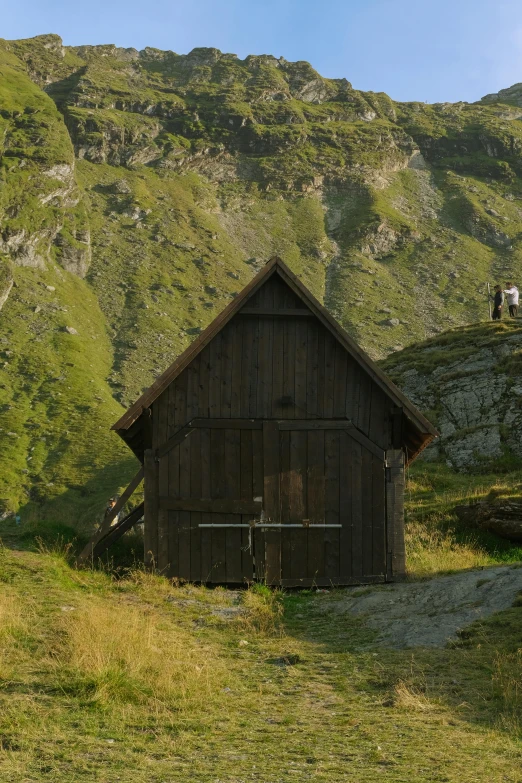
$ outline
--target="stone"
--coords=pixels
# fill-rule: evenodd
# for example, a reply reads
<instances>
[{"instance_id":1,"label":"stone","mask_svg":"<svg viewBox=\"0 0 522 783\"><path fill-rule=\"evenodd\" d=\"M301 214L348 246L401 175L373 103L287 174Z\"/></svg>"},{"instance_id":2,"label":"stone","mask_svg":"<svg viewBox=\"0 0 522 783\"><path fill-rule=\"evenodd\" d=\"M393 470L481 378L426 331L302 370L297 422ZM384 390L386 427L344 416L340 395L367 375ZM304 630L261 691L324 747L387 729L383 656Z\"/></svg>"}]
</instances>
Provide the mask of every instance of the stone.
<instances>
[{"instance_id":1,"label":"stone","mask_svg":"<svg viewBox=\"0 0 522 783\"><path fill-rule=\"evenodd\" d=\"M78 333L76 329L70 326L65 326L64 329L64 331L71 335L78 335Z\"/></svg>"},{"instance_id":2,"label":"stone","mask_svg":"<svg viewBox=\"0 0 522 783\"><path fill-rule=\"evenodd\" d=\"M489 499L475 503L456 507L455 512L460 520L467 524L496 534L511 541L522 542L522 498L499 498Z\"/></svg>"},{"instance_id":3,"label":"stone","mask_svg":"<svg viewBox=\"0 0 522 783\"><path fill-rule=\"evenodd\" d=\"M450 441L445 444L445 453L448 458L448 465L459 470L466 469L480 464L486 456L491 460L502 456L502 447L499 427L492 426L490 427L480 427L472 432L466 433L459 437L454 436Z\"/></svg>"},{"instance_id":4,"label":"stone","mask_svg":"<svg viewBox=\"0 0 522 783\"><path fill-rule=\"evenodd\" d=\"M57 289L55 287L50 285L46 285L45 287L47 291L53 292Z\"/></svg>"},{"instance_id":5,"label":"stone","mask_svg":"<svg viewBox=\"0 0 522 783\"><path fill-rule=\"evenodd\" d=\"M509 336L493 349L488 347L470 352L468 356L450 364L442 364L429 371L420 372L410 365L405 365L399 383L401 390L422 410L437 410L436 425L440 433L439 439L422 454L421 459L433 459L432 450L437 448L439 458L448 462L455 470L466 471L477 466L482 466L501 457L506 449L522 459L522 444L519 434L522 429L522 410L519 403L522 392L522 384L516 383L511 386L512 379L502 371L505 360L520 349L522 336L514 334ZM441 349L431 345L425 349L426 353Z\"/></svg>"},{"instance_id":6,"label":"stone","mask_svg":"<svg viewBox=\"0 0 522 783\"><path fill-rule=\"evenodd\" d=\"M121 194L131 194L132 190L128 183L124 178L113 183L111 189L114 193Z\"/></svg>"},{"instance_id":7,"label":"stone","mask_svg":"<svg viewBox=\"0 0 522 783\"><path fill-rule=\"evenodd\" d=\"M40 312L42 308L40 308L42 307L38 305L34 307L34 313L36 314Z\"/></svg>"},{"instance_id":8,"label":"stone","mask_svg":"<svg viewBox=\"0 0 522 783\"><path fill-rule=\"evenodd\" d=\"M373 587L359 591L341 591L328 603L328 610L332 618L350 615L358 619L376 632L378 643L387 649L393 648L446 647L449 641L459 639L459 632L471 624L511 607L522 589L522 570L515 565L490 567L479 570L469 569L450 575L412 582L397 583L381 587Z\"/></svg>"},{"instance_id":9,"label":"stone","mask_svg":"<svg viewBox=\"0 0 522 783\"><path fill-rule=\"evenodd\" d=\"M86 230L78 230L73 233L74 241L74 245L61 231L55 239L55 243L59 248L59 255L58 259L61 266L69 272L81 278L85 277L89 269L92 257L90 231Z\"/></svg>"},{"instance_id":10,"label":"stone","mask_svg":"<svg viewBox=\"0 0 522 783\"><path fill-rule=\"evenodd\" d=\"M396 318L389 318L391 319L386 319L380 322L380 325L385 326L391 327L395 327L400 325L400 320Z\"/></svg>"},{"instance_id":11,"label":"stone","mask_svg":"<svg viewBox=\"0 0 522 783\"><path fill-rule=\"evenodd\" d=\"M10 276L5 282L0 290L0 311L6 302L13 287L14 283L12 276Z\"/></svg>"}]
</instances>

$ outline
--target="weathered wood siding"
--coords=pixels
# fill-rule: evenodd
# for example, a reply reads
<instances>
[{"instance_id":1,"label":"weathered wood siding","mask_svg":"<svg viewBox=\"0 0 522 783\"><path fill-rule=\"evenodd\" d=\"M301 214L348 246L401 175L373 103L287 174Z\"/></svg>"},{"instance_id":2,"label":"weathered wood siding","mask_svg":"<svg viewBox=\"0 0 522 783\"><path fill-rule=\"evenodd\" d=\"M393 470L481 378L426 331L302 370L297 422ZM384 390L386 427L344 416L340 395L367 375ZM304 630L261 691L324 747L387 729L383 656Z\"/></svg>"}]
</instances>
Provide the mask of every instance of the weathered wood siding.
<instances>
[{"instance_id":1,"label":"weathered wood siding","mask_svg":"<svg viewBox=\"0 0 522 783\"><path fill-rule=\"evenodd\" d=\"M207 498L250 501L262 496L266 515L285 524L308 520L342 525L342 529L255 531L256 576L265 576L269 582L287 584L324 584L385 579L387 566L384 452L393 447L394 405L380 388L278 276L273 275L246 305L213 339L152 405L152 450L156 450L194 418L230 420L230 428L198 428L156 461L156 476L150 460L146 464L146 493L157 486L158 501L146 500L146 542L158 567L173 576L192 581L235 582L252 579L253 560L247 530L198 528L200 523L249 523L253 512L241 513L170 509L158 499ZM377 454L342 430L285 429L279 432L270 420L348 420L377 447ZM238 425L237 419L255 419L261 425L255 429Z\"/></svg>"},{"instance_id":2,"label":"weathered wood siding","mask_svg":"<svg viewBox=\"0 0 522 783\"><path fill-rule=\"evenodd\" d=\"M232 320L153 404L153 448L157 448L180 427L194 417L215 418L273 418L282 419L349 418L356 427L384 450L392 446L391 435L393 406L384 393L346 352L330 332L314 318L284 317L258 317L238 314ZM275 275L263 287L248 303L248 308L287 308L307 310L306 305Z\"/></svg>"}]
</instances>

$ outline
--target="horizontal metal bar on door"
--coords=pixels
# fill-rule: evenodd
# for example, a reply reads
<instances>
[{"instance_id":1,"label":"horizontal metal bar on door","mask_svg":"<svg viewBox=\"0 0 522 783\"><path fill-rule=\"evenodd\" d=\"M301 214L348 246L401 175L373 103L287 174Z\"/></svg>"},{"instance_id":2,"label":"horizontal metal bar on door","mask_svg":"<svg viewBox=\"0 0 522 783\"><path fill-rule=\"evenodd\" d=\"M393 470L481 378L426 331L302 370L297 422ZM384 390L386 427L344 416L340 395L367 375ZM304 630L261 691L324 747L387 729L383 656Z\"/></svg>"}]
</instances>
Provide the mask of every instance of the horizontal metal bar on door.
<instances>
[{"instance_id":1,"label":"horizontal metal bar on door","mask_svg":"<svg viewBox=\"0 0 522 783\"><path fill-rule=\"evenodd\" d=\"M247 524L206 523L202 523L197 526L203 528L282 528L289 528L310 529L341 528L342 524L312 524L308 525L296 524L273 524L259 523L251 525Z\"/></svg>"}]
</instances>

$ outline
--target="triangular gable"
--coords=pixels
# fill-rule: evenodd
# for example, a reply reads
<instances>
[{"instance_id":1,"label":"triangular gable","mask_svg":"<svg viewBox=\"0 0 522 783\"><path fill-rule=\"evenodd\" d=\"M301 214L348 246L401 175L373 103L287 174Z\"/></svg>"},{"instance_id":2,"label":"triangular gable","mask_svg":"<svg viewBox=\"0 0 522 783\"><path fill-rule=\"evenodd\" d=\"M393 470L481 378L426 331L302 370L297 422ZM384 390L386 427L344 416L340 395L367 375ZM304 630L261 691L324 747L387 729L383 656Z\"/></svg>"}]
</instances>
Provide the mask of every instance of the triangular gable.
<instances>
[{"instance_id":1,"label":"triangular gable","mask_svg":"<svg viewBox=\"0 0 522 783\"><path fill-rule=\"evenodd\" d=\"M111 428L124 434L141 415L183 371L191 362L247 303L272 275L278 274L296 295L339 342L348 353L396 405L402 408L404 413L418 433L422 434L420 450L438 434L433 426L357 344L282 261L274 256L240 293L211 323L174 362L140 397Z\"/></svg>"}]
</instances>

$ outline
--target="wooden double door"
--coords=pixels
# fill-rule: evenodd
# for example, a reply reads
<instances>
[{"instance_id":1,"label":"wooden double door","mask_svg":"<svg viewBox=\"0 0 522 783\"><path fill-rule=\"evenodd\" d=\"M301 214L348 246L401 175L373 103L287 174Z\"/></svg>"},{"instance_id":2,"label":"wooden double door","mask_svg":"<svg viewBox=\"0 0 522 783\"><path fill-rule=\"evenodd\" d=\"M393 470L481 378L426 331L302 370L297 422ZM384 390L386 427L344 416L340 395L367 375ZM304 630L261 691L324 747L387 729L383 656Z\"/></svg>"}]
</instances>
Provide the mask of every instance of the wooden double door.
<instances>
[{"instance_id":1,"label":"wooden double door","mask_svg":"<svg viewBox=\"0 0 522 783\"><path fill-rule=\"evenodd\" d=\"M326 585L384 581L389 573L386 515L387 498L385 453L347 421L321 420L194 419L156 453L155 487L145 484L146 499L152 488L157 490L157 508L149 500L150 520L145 519L147 541L159 569L170 576L189 581L212 583L242 583L259 580L276 585Z\"/></svg>"}]
</instances>

